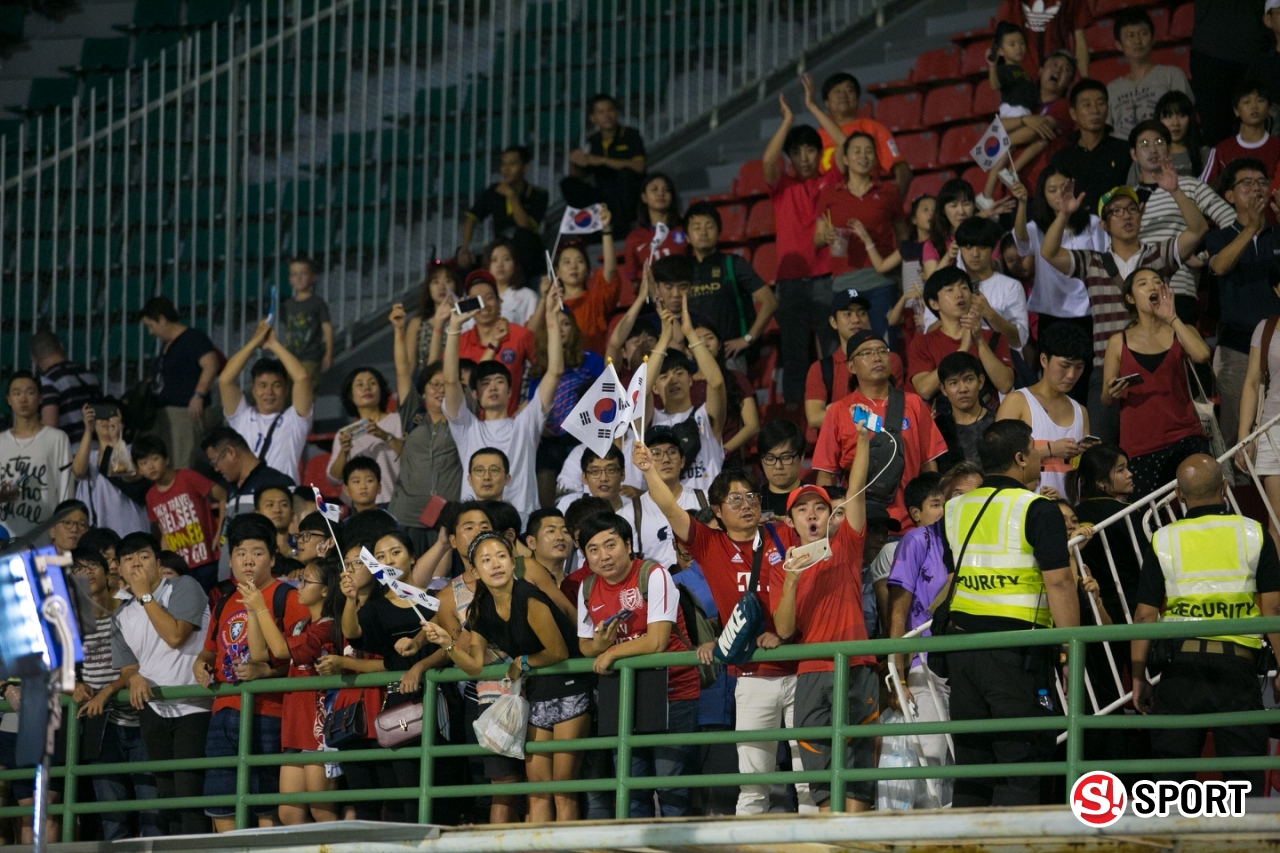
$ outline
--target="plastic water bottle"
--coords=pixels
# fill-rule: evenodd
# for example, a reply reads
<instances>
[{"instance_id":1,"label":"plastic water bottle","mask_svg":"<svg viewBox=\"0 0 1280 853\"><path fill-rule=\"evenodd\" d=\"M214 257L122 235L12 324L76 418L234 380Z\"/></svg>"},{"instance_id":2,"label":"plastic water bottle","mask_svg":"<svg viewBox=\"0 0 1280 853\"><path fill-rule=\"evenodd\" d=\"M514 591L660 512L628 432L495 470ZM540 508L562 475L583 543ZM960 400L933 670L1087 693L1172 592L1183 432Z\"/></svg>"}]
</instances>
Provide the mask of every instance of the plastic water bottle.
<instances>
[{"instance_id":1,"label":"plastic water bottle","mask_svg":"<svg viewBox=\"0 0 1280 853\"><path fill-rule=\"evenodd\" d=\"M1054 711L1053 704L1047 689L1039 689L1037 700L1040 707L1051 713Z\"/></svg>"}]
</instances>

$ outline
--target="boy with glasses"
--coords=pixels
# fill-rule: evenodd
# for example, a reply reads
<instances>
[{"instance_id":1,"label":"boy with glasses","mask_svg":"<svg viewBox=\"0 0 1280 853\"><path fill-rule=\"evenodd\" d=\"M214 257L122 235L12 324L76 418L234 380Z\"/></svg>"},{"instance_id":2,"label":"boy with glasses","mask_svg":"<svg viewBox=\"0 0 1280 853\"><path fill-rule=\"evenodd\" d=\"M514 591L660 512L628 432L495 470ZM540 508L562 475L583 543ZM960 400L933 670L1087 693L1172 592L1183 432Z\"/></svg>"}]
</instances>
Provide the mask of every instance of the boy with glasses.
<instances>
[{"instance_id":1,"label":"boy with glasses","mask_svg":"<svg viewBox=\"0 0 1280 853\"><path fill-rule=\"evenodd\" d=\"M660 479L681 509L695 512L709 505L706 494L702 489L695 488L681 479L681 471L684 466L684 457L680 442L673 429L666 426L653 426L646 431L644 445L652 462L653 476ZM655 501L651 490L639 496L634 503L633 515L625 517L636 522L635 537L637 556L655 561L664 566L674 565L676 561L674 534L664 512Z\"/></svg>"},{"instance_id":2,"label":"boy with glasses","mask_svg":"<svg viewBox=\"0 0 1280 853\"><path fill-rule=\"evenodd\" d=\"M805 438L799 426L788 420L779 419L769 421L762 426L757 438L757 446L761 451L760 462L767 484L762 493L761 507L762 517L768 520L770 516L781 516L785 514L785 504L790 492L799 487L805 446Z\"/></svg>"}]
</instances>

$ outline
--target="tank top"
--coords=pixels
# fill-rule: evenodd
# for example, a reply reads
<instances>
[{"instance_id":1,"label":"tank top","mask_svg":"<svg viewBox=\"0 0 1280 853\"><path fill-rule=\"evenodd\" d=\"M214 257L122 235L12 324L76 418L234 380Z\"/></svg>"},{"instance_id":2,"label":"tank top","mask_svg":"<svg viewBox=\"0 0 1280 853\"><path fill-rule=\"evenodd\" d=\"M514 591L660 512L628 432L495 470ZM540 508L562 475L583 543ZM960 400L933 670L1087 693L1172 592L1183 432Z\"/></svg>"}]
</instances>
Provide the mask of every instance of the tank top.
<instances>
[{"instance_id":1,"label":"tank top","mask_svg":"<svg viewBox=\"0 0 1280 853\"><path fill-rule=\"evenodd\" d=\"M1036 441L1053 441L1068 437L1079 443L1084 437L1082 408L1075 400L1068 398L1072 406L1073 418L1072 423L1066 427L1059 426L1044 408L1028 387L1015 391L1025 398L1031 415L1033 436ZM1070 461L1056 457L1041 459L1040 487L1048 486L1054 488L1061 495L1066 496L1065 484L1066 476L1072 469Z\"/></svg>"},{"instance_id":2,"label":"tank top","mask_svg":"<svg viewBox=\"0 0 1280 853\"><path fill-rule=\"evenodd\" d=\"M1145 368L1128 348L1127 333L1122 333L1122 346L1120 362L1120 376L1138 373L1144 379L1142 384L1130 387L1120 409L1120 443L1131 458L1164 449L1185 438L1205 435L1191 400L1183 360L1184 352L1177 338L1154 371Z\"/></svg>"}]
</instances>

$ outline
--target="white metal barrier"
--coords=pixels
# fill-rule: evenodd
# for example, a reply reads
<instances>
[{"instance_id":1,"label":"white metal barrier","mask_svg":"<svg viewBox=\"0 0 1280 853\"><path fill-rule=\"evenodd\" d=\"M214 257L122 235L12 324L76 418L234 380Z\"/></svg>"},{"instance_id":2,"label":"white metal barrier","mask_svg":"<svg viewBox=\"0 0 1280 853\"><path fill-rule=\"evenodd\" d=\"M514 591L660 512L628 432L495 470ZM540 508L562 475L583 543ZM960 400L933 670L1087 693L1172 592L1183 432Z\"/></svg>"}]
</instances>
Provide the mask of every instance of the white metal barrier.
<instances>
[{"instance_id":1,"label":"white metal barrier","mask_svg":"<svg viewBox=\"0 0 1280 853\"><path fill-rule=\"evenodd\" d=\"M274 287L284 292L288 256L307 253L325 269L320 289L349 345L357 321L378 314L417 285L430 255L453 256L463 213L493 176L498 152L507 144L528 144L534 154L528 178L558 197L558 180L587 134L586 99L600 90L617 95L622 122L638 127L650 147L715 109L730 95L762 86L768 75L880 11L887 0L399 0L243 0L229 21L187 34L178 44L21 126L16 139L0 138L0 371L28 366L27 339L40 326L61 333L70 357L101 371L108 387L118 390L142 375L142 360L155 350L136 318L143 301L159 293L174 299L185 322L208 330L226 353L236 349Z\"/></svg>"}]
</instances>

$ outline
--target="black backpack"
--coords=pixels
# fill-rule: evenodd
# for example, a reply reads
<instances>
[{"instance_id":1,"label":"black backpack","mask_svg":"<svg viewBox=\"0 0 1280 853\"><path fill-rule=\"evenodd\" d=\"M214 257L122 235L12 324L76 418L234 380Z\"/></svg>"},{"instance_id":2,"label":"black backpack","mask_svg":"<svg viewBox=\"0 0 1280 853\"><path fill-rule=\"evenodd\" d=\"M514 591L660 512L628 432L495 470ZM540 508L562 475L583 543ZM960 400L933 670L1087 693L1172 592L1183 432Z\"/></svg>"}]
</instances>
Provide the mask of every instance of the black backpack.
<instances>
[{"instance_id":1,"label":"black backpack","mask_svg":"<svg viewBox=\"0 0 1280 853\"><path fill-rule=\"evenodd\" d=\"M867 503L886 508L891 504L900 487L905 464L903 452L903 431L905 396L901 390L890 386L888 390L888 400L884 418L884 432L874 434L871 441L868 475L873 478L866 487L865 495Z\"/></svg>"}]
</instances>

